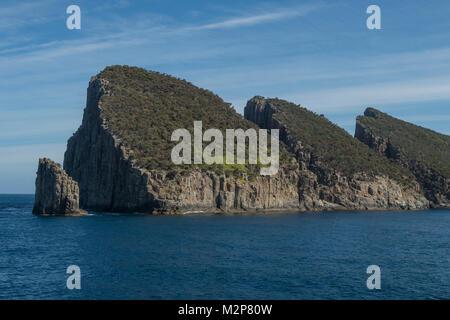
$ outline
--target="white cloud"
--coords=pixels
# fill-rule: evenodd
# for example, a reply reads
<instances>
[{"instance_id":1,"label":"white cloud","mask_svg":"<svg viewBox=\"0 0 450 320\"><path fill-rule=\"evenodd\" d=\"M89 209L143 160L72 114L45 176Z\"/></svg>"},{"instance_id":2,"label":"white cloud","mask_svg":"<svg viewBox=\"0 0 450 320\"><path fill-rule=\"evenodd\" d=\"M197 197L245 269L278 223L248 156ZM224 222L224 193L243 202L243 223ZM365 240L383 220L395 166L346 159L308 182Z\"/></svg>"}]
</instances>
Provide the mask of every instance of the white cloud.
<instances>
[{"instance_id":1,"label":"white cloud","mask_svg":"<svg viewBox=\"0 0 450 320\"><path fill-rule=\"evenodd\" d=\"M236 18L232 18L219 22L208 24L203 25L196 27L192 27L191 29L201 30L210 29L235 28L233 27L247 26L259 24L266 22L274 21L299 16L303 16L319 7L305 6L305 7L289 10L272 13L259 14L257 15L240 17Z\"/></svg>"},{"instance_id":2,"label":"white cloud","mask_svg":"<svg viewBox=\"0 0 450 320\"><path fill-rule=\"evenodd\" d=\"M28 25L39 24L54 20L58 18L50 15L44 10L48 10L49 6L55 2L55 0L43 0L41 1L31 1L19 3L16 3L12 6L6 6L0 7L0 29L4 30L7 29L13 29Z\"/></svg>"},{"instance_id":3,"label":"white cloud","mask_svg":"<svg viewBox=\"0 0 450 320\"><path fill-rule=\"evenodd\" d=\"M286 8L270 13L264 12L257 14L238 17L233 17L223 21L208 24L173 27L166 26L161 23L158 25L148 25L148 19L138 19L131 25L127 22L127 26L113 33L108 28L107 32L92 32L97 35L77 40L57 40L46 43L41 43L29 44L22 46L8 47L7 42L0 46L4 48L0 52L4 57L0 58L0 67L9 67L13 64L20 64L45 60L49 60L62 57L84 54L90 52L97 52L102 50L111 48L130 47L148 44L152 45L162 40L167 41L168 37L184 35L188 33L196 31L198 32L226 28L255 25L267 22L280 20L298 16L304 16L311 12L324 7L322 4L299 6L291 8ZM24 8L25 12L33 12L34 3L25 3ZM12 7L5 10L11 14L15 12ZM221 54L221 50L216 50L217 54ZM50 3L52 0L48 0L46 4ZM43 7L42 4L35 9ZM99 23L99 27L105 24Z\"/></svg>"},{"instance_id":4,"label":"white cloud","mask_svg":"<svg viewBox=\"0 0 450 320\"><path fill-rule=\"evenodd\" d=\"M374 106L388 104L410 103L446 100L450 100L450 77L432 77L418 80L386 82L371 84L343 87L299 93L293 93L285 98L295 101L316 111L338 113L351 111L366 106Z\"/></svg>"},{"instance_id":5,"label":"white cloud","mask_svg":"<svg viewBox=\"0 0 450 320\"><path fill-rule=\"evenodd\" d=\"M450 121L450 114L442 114L424 115L420 114L422 115L411 115L413 116L408 115L402 116L402 120L410 122L422 123L435 122Z\"/></svg>"}]
</instances>

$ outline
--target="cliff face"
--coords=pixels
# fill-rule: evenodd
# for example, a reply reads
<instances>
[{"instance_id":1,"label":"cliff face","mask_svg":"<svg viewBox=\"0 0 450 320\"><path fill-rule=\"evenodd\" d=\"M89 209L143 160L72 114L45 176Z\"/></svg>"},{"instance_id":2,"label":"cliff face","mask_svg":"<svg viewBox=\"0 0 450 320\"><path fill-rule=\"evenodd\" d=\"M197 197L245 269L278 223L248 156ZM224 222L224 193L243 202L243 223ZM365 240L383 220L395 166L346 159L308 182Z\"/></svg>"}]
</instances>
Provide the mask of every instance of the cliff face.
<instances>
[{"instance_id":1,"label":"cliff face","mask_svg":"<svg viewBox=\"0 0 450 320\"><path fill-rule=\"evenodd\" d=\"M78 184L69 177L63 170L60 165L47 158L39 159L39 163L36 182L35 205L34 203L33 213L39 215L66 215L81 214L84 212L79 209L79 191Z\"/></svg>"},{"instance_id":2,"label":"cliff face","mask_svg":"<svg viewBox=\"0 0 450 320\"><path fill-rule=\"evenodd\" d=\"M430 202L431 206L436 208L443 207L450 207L450 137L432 131L394 118L373 108L367 108L363 116L357 117L355 133L355 137L379 153L395 161L412 172L419 183L426 197Z\"/></svg>"},{"instance_id":3,"label":"cliff face","mask_svg":"<svg viewBox=\"0 0 450 320\"><path fill-rule=\"evenodd\" d=\"M127 148L121 139L114 134L103 115L103 97L114 94L109 86L108 80L100 77L93 77L88 88L87 101L82 124L76 133L69 139L63 166L70 176L80 184L80 201L83 208L102 211L133 212L173 213L189 211L223 211L262 209L285 209L298 207L298 198L296 170L283 169L275 176L258 176L251 180L245 176L227 177L214 172L194 169L187 173L171 172L167 170L150 170L140 167L137 161L129 157L134 151Z\"/></svg>"},{"instance_id":4,"label":"cliff face","mask_svg":"<svg viewBox=\"0 0 450 320\"><path fill-rule=\"evenodd\" d=\"M407 175L408 171L383 159L364 145L324 118L284 101L257 97L249 101L246 107L244 120L217 96L182 80L136 68L115 66L109 67L90 81L82 124L75 134L69 139L64 159L64 168L69 176L78 183L80 207L100 211L162 213L179 213L190 211L296 210L367 209L410 209L427 208L429 204L414 178ZM278 173L271 176L255 175L250 165L238 166L175 166L170 159L170 150L174 144L170 140L170 133L177 128L189 128L194 120L202 120L205 128L263 128L280 130L280 141L283 159ZM309 131L299 132L296 128L309 127ZM409 186L402 184L401 179L409 181ZM292 119L301 123L299 127Z\"/></svg>"},{"instance_id":5,"label":"cliff face","mask_svg":"<svg viewBox=\"0 0 450 320\"><path fill-rule=\"evenodd\" d=\"M373 135L364 125L357 120L355 130L355 137L368 146L379 153L389 158L396 159L400 158L398 152L389 140L389 139Z\"/></svg>"},{"instance_id":6,"label":"cliff face","mask_svg":"<svg viewBox=\"0 0 450 320\"><path fill-rule=\"evenodd\" d=\"M102 96L111 94L106 80L92 77L87 93L87 105L85 109L82 124L75 134L69 139L64 159L64 168L71 177L79 183L81 207L94 210L113 211L133 211L157 206L157 202L147 188L148 176L138 169L133 167L128 158L127 151L119 139L110 131L101 115L101 100Z\"/></svg>"},{"instance_id":7,"label":"cliff face","mask_svg":"<svg viewBox=\"0 0 450 320\"><path fill-rule=\"evenodd\" d=\"M261 97L255 97L248 102L244 112L245 118L256 123L263 128L276 128L280 130L280 138L287 146L289 151L294 154L300 168L298 188L299 192L299 207L306 210L339 209L406 209L427 208L429 203L420 192L418 184L413 180L407 188L386 174L369 171L370 167L360 172L347 173L340 170L338 160L342 162L342 167L353 165L345 159L340 160L336 154L329 159L322 155L323 151L327 153L332 153L320 139L309 145L307 127L312 124L312 135L318 136L325 135L327 141L331 137L337 137L335 144L339 143L346 152L351 152L350 157L357 157L366 150L360 147L351 137L341 132L325 119L297 106L278 99L265 99ZM297 118L298 123L293 123L286 120L290 118ZM386 165L380 158L379 166Z\"/></svg>"}]
</instances>

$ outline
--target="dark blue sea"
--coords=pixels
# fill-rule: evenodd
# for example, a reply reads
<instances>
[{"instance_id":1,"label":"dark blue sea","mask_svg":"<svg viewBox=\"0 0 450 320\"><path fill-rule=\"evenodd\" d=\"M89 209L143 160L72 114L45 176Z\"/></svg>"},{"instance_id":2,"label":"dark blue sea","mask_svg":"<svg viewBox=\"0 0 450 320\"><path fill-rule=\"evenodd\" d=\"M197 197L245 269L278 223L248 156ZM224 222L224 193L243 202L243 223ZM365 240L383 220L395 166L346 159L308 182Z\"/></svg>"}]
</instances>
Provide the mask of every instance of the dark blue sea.
<instances>
[{"instance_id":1,"label":"dark blue sea","mask_svg":"<svg viewBox=\"0 0 450 320\"><path fill-rule=\"evenodd\" d=\"M32 215L33 195L0 195L0 299L450 299L450 210L403 212L365 212L287 213L259 215L219 215L191 214L180 216L161 216L94 213L81 217L39 217ZM379 265L381 272L381 290L369 290L365 284L369 275L365 272L369 265ZM81 290L69 290L66 286L68 265L78 265L81 271Z\"/></svg>"}]
</instances>

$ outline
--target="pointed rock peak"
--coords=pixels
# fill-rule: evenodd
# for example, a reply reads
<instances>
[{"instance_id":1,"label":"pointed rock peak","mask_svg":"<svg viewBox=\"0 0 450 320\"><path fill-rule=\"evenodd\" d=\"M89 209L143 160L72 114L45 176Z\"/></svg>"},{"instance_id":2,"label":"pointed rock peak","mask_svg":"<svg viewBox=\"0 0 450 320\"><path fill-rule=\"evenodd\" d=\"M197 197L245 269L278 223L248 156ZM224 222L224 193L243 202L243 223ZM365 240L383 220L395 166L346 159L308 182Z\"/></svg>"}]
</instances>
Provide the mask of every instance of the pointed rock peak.
<instances>
[{"instance_id":1,"label":"pointed rock peak","mask_svg":"<svg viewBox=\"0 0 450 320\"><path fill-rule=\"evenodd\" d=\"M265 101L265 97L257 95L252 98L248 100L248 104L250 102L263 102Z\"/></svg>"},{"instance_id":2,"label":"pointed rock peak","mask_svg":"<svg viewBox=\"0 0 450 320\"><path fill-rule=\"evenodd\" d=\"M368 107L364 112L364 116L375 118L378 118L384 114L384 113L374 108L370 107Z\"/></svg>"},{"instance_id":3,"label":"pointed rock peak","mask_svg":"<svg viewBox=\"0 0 450 320\"><path fill-rule=\"evenodd\" d=\"M79 191L78 184L62 169L61 165L47 158L39 159L39 163L36 182L36 192L33 213L39 215L67 215L81 214L86 213L79 209Z\"/></svg>"}]
</instances>

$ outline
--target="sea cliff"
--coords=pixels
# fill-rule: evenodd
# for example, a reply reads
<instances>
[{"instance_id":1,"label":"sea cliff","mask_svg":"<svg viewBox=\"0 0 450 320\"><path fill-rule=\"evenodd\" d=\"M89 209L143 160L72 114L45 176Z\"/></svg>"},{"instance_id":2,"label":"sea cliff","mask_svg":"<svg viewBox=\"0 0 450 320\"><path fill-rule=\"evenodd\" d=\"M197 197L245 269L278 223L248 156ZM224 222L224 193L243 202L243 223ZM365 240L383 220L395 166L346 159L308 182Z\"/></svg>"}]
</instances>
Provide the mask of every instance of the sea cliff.
<instances>
[{"instance_id":1,"label":"sea cliff","mask_svg":"<svg viewBox=\"0 0 450 320\"><path fill-rule=\"evenodd\" d=\"M367 108L362 116L357 117L355 133L355 137L379 153L394 161L412 172L421 187L425 196L430 202L430 206L434 208L450 208L450 137L419 126L414 125L388 115L374 108Z\"/></svg>"},{"instance_id":2,"label":"sea cliff","mask_svg":"<svg viewBox=\"0 0 450 320\"><path fill-rule=\"evenodd\" d=\"M87 92L87 101L81 126L69 140L64 159L64 170L76 185L69 193L79 200L80 207L86 210L124 212L161 213L167 214L191 211L220 212L263 210L285 210L308 211L333 210L421 209L431 207L430 199L410 170L372 149L323 117L284 100L255 97L249 100L244 113L245 119L215 94L195 86L184 80L134 67L115 66L107 68L98 75L91 78ZM282 161L278 173L271 176L260 176L252 165L174 165L170 160L171 141L170 134L176 128L186 128L201 119L206 128L243 128L279 129ZM55 203L55 192L45 189L40 182L36 189L37 208L42 202ZM39 169L37 181L42 181L43 172Z\"/></svg>"}]
</instances>

